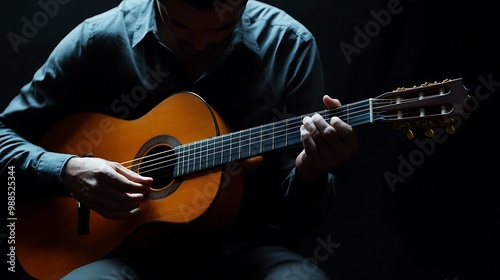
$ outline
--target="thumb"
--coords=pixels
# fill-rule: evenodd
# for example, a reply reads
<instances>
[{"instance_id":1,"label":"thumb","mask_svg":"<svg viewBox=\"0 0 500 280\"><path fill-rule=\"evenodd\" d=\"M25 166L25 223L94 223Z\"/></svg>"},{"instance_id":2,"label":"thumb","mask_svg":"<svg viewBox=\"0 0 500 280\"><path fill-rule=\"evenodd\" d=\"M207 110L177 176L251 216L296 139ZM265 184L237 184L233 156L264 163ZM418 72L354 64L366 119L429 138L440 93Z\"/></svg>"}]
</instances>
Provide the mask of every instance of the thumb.
<instances>
[{"instance_id":1,"label":"thumb","mask_svg":"<svg viewBox=\"0 0 500 280\"><path fill-rule=\"evenodd\" d=\"M323 102L327 108L332 109L330 108L335 108L341 106L341 103L338 99L334 99L327 95L326 94L323 98Z\"/></svg>"}]
</instances>

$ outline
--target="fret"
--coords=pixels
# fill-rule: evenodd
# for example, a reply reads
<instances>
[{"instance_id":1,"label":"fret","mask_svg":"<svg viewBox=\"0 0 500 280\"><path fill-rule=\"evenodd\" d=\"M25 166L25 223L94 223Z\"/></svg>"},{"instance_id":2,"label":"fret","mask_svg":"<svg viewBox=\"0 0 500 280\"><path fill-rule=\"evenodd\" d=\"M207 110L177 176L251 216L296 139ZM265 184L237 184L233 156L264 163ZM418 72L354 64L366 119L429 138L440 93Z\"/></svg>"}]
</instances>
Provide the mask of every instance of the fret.
<instances>
[{"instance_id":1,"label":"fret","mask_svg":"<svg viewBox=\"0 0 500 280\"><path fill-rule=\"evenodd\" d=\"M229 151L230 155L229 158L229 162L235 160L239 159L239 150L240 152L239 142L241 133L240 132L237 132L229 134L229 142L230 140Z\"/></svg>"},{"instance_id":2,"label":"fret","mask_svg":"<svg viewBox=\"0 0 500 280\"><path fill-rule=\"evenodd\" d=\"M202 142L198 141L194 143L194 149L193 154L192 167L191 171L194 172L200 170L201 170L199 165L201 161L201 149Z\"/></svg>"},{"instance_id":3,"label":"fret","mask_svg":"<svg viewBox=\"0 0 500 280\"><path fill-rule=\"evenodd\" d=\"M181 175L185 174L184 170L186 161L186 147L184 146L182 146L181 161L180 173Z\"/></svg>"},{"instance_id":4,"label":"fret","mask_svg":"<svg viewBox=\"0 0 500 280\"><path fill-rule=\"evenodd\" d=\"M249 156L253 156L260 155L262 152L262 126L250 130L249 137Z\"/></svg>"},{"instance_id":5,"label":"fret","mask_svg":"<svg viewBox=\"0 0 500 280\"><path fill-rule=\"evenodd\" d=\"M283 121L277 123L277 126L273 124L273 150L276 149L280 149L286 147L285 143L287 138L286 135L287 132L285 128L286 126Z\"/></svg>"},{"instance_id":6,"label":"fret","mask_svg":"<svg viewBox=\"0 0 500 280\"><path fill-rule=\"evenodd\" d=\"M215 166L215 140L214 138L210 138L205 141L204 158L204 165L202 165L202 169L210 168Z\"/></svg>"},{"instance_id":7,"label":"fret","mask_svg":"<svg viewBox=\"0 0 500 280\"><path fill-rule=\"evenodd\" d=\"M288 121L290 120L286 119L285 122L285 145L284 143L285 147L288 146Z\"/></svg>"},{"instance_id":8,"label":"fret","mask_svg":"<svg viewBox=\"0 0 500 280\"><path fill-rule=\"evenodd\" d=\"M274 143L275 135L275 127L274 129L275 123L270 124L272 125L271 131L272 129L272 135L271 139L272 141L272 145L271 150L272 150L276 149L274 148L275 142Z\"/></svg>"},{"instance_id":9,"label":"fret","mask_svg":"<svg viewBox=\"0 0 500 280\"><path fill-rule=\"evenodd\" d=\"M252 134L251 129L249 130L245 130L241 131L240 136L240 144L239 142L240 149L239 154L239 158L249 158L247 157L251 156L251 142Z\"/></svg>"},{"instance_id":10,"label":"fret","mask_svg":"<svg viewBox=\"0 0 500 280\"><path fill-rule=\"evenodd\" d=\"M212 165L216 166L223 163L224 152L223 147L223 140L224 140L223 136L219 136L221 137L217 137L215 141L214 139L214 164Z\"/></svg>"},{"instance_id":11,"label":"fret","mask_svg":"<svg viewBox=\"0 0 500 280\"><path fill-rule=\"evenodd\" d=\"M185 164L185 168L184 173L187 174L188 174L190 169L189 169L191 161L192 153L192 144L188 144L187 146L186 144L187 150L187 163Z\"/></svg>"},{"instance_id":12,"label":"fret","mask_svg":"<svg viewBox=\"0 0 500 280\"><path fill-rule=\"evenodd\" d=\"M253 135L252 132L252 128L250 128L249 131L248 135L247 133L248 139L248 156L251 156L252 154L252 139Z\"/></svg>"},{"instance_id":13,"label":"fret","mask_svg":"<svg viewBox=\"0 0 500 280\"><path fill-rule=\"evenodd\" d=\"M260 128L260 133L259 138L260 136L259 145L259 154L262 154L263 152L263 125L261 125Z\"/></svg>"},{"instance_id":14,"label":"fret","mask_svg":"<svg viewBox=\"0 0 500 280\"><path fill-rule=\"evenodd\" d=\"M347 104L346 107L346 123L349 124L351 123L350 114L350 104Z\"/></svg>"},{"instance_id":15,"label":"fret","mask_svg":"<svg viewBox=\"0 0 500 280\"><path fill-rule=\"evenodd\" d=\"M205 140L200 142L200 147L199 166L199 170L203 170L203 169L207 168L207 158L208 148L207 144L208 140Z\"/></svg>"},{"instance_id":16,"label":"fret","mask_svg":"<svg viewBox=\"0 0 500 280\"><path fill-rule=\"evenodd\" d=\"M184 171L183 169L184 174L188 174L189 173L189 169L191 160L192 152L191 153L192 145L193 144L187 144L185 147L185 157Z\"/></svg>"},{"instance_id":17,"label":"fret","mask_svg":"<svg viewBox=\"0 0 500 280\"><path fill-rule=\"evenodd\" d=\"M224 147L226 147L225 151L227 151L226 153L227 157L225 157L224 163L231 162L234 154L233 139L233 133L230 134L226 135L225 134L226 141Z\"/></svg>"},{"instance_id":18,"label":"fret","mask_svg":"<svg viewBox=\"0 0 500 280\"><path fill-rule=\"evenodd\" d=\"M335 110L335 114L328 114L332 116L330 117L336 116L343 119L348 125L350 120L351 120L351 115L350 117L349 110L350 108L346 106L341 106L334 109ZM330 123L331 118L326 120L328 121L326 122ZM330 110L329 112L331 112ZM344 117L345 116L347 117Z\"/></svg>"},{"instance_id":19,"label":"fret","mask_svg":"<svg viewBox=\"0 0 500 280\"><path fill-rule=\"evenodd\" d=\"M173 151L175 156L175 163L173 173L173 177L179 177L180 175L179 167L180 163L180 161L182 158L180 155L180 151L182 148L182 146L176 146L178 147L174 147Z\"/></svg>"},{"instance_id":20,"label":"fret","mask_svg":"<svg viewBox=\"0 0 500 280\"><path fill-rule=\"evenodd\" d=\"M212 139L213 143L212 150L211 155L212 153L212 166L216 166L218 152L217 154L217 140L220 138L218 137Z\"/></svg>"},{"instance_id":21,"label":"fret","mask_svg":"<svg viewBox=\"0 0 500 280\"><path fill-rule=\"evenodd\" d=\"M190 165L190 172L193 172L197 171L197 167L199 158L199 142L194 142L192 146L192 155Z\"/></svg>"},{"instance_id":22,"label":"fret","mask_svg":"<svg viewBox=\"0 0 500 280\"><path fill-rule=\"evenodd\" d=\"M266 125L262 127L262 131L261 138L262 138L261 145L262 145L261 149L261 153L266 153L264 152L272 151L274 147L274 138L273 140L274 134L274 129L269 127L271 126L270 125Z\"/></svg>"},{"instance_id":23,"label":"fret","mask_svg":"<svg viewBox=\"0 0 500 280\"><path fill-rule=\"evenodd\" d=\"M220 163L222 164L227 163L231 161L231 152L230 148L231 140L231 134L221 135L221 161Z\"/></svg>"},{"instance_id":24,"label":"fret","mask_svg":"<svg viewBox=\"0 0 500 280\"><path fill-rule=\"evenodd\" d=\"M196 170L198 154L198 148L199 142L194 142L192 145L192 151L191 156L190 167L189 172L195 172Z\"/></svg>"},{"instance_id":25,"label":"fret","mask_svg":"<svg viewBox=\"0 0 500 280\"><path fill-rule=\"evenodd\" d=\"M371 97L369 100L369 109L370 119L370 123L373 123L374 119L373 118L373 100Z\"/></svg>"},{"instance_id":26,"label":"fret","mask_svg":"<svg viewBox=\"0 0 500 280\"><path fill-rule=\"evenodd\" d=\"M241 159L242 157L241 158L242 142L242 131L238 132L237 132L239 140L235 143L238 147L238 154L237 159Z\"/></svg>"},{"instance_id":27,"label":"fret","mask_svg":"<svg viewBox=\"0 0 500 280\"><path fill-rule=\"evenodd\" d=\"M290 146L299 144L301 143L300 128L302 124L301 118L295 118L293 119L292 120L292 124L289 124L289 120L287 120L286 146Z\"/></svg>"},{"instance_id":28,"label":"fret","mask_svg":"<svg viewBox=\"0 0 500 280\"><path fill-rule=\"evenodd\" d=\"M185 170L186 158L186 148L184 144L182 147L181 145L181 154L180 152L181 163L179 171L180 176L181 175L185 174Z\"/></svg>"}]
</instances>

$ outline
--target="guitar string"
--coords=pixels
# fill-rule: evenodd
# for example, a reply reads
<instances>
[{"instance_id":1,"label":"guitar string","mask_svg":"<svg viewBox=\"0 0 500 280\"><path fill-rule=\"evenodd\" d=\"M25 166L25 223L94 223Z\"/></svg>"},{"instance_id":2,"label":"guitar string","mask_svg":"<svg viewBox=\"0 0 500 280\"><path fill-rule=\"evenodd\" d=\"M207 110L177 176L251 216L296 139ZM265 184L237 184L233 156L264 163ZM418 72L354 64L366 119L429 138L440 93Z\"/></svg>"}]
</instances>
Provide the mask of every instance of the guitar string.
<instances>
[{"instance_id":1,"label":"guitar string","mask_svg":"<svg viewBox=\"0 0 500 280\"><path fill-rule=\"evenodd\" d=\"M153 172L161 169L162 171L169 170L173 166L175 166L175 162L186 161L186 156L188 161L187 167L188 171L197 169L193 164L189 163L190 158L195 159L199 159L199 154L208 157L213 149L209 149L179 157L169 151L165 151L132 160L126 161L122 163L124 165L131 162L138 161L140 163L134 163L131 165L125 167L132 168L139 165L148 172ZM366 111L370 111L370 108L366 108L370 104L364 104L360 106L357 104L366 103L367 100L356 102L348 105L322 111L323 112L317 112L325 118L336 116L342 119L347 116L351 119L359 117L365 117L371 113L366 114ZM301 118L301 121L306 115L305 115L285 120L278 121L274 127L269 128L270 131L267 135L262 133L257 136L259 139L265 139L271 135L279 134L283 137L288 134L290 130L297 130L296 124L291 124L292 127L280 131L281 126L290 126L290 120ZM233 139L223 139L222 137L219 143L214 143L213 145L221 144L221 153L223 153L231 150L224 146L229 142L236 144L240 151L242 147L249 146L256 141L251 138L243 140L249 144L241 145L237 145L243 143L241 140L231 141ZM373 100L376 104L373 109L379 110L393 104L395 100L391 99L375 99ZM167 156L146 161L142 161L147 158L155 157L163 153L167 153ZM336 115L335 113L341 110L348 110L345 114ZM401 100L399 104L403 104L406 102L413 102L412 99ZM195 142L189 144L194 145L207 140L202 140ZM162 166L154 169L147 169L159 165ZM168 165L173 161L174 161L174 165ZM240 137L242 132L236 132L231 134L240 133ZM263 140L259 140L257 143L261 142L262 145ZM357 111L354 110L364 108ZM299 122L301 125L302 121Z\"/></svg>"},{"instance_id":2,"label":"guitar string","mask_svg":"<svg viewBox=\"0 0 500 280\"><path fill-rule=\"evenodd\" d=\"M252 138L242 140L249 143L249 144L242 145L237 143L242 143L242 141L238 142L231 139L221 140L220 143L214 143L214 145L219 144L225 142L231 143L235 143L237 147L241 150L241 148L245 149L244 147L250 146L251 149L250 143L254 143ZM267 140L266 136L276 134L280 134L283 138L283 134L288 134L288 131L285 130L285 133L279 130L275 133L277 126L267 129L271 131L268 135L256 136ZM204 155L210 154L211 147L209 150L205 150L198 152L193 153L189 153L188 157L198 158L198 154L206 153ZM184 156L180 157L171 154L166 157L175 157L176 161L178 159L185 161ZM202 140L195 142L189 144L192 146L194 146L208 140ZM157 161L163 158L155 158L149 162ZM147 161L143 161L138 164L150 163ZM156 154L144 157L145 158L152 156L154 156L162 153ZM153 165L163 164L163 162L158 162ZM292 127L288 129L296 130L296 127ZM362 112L360 111L352 113L354 115L357 113ZM164 151L163 153L168 153L171 151ZM240 133L240 137L242 132L237 132L233 134ZM335 114L332 114L328 116L335 116ZM351 118L356 118L356 116L352 116ZM289 125L289 123L285 123L285 125ZM358 115L359 116L366 116L364 115ZM222 150L223 152L228 150ZM261 140L257 142L262 142ZM383 106L378 107L382 108ZM342 115L339 116L342 118ZM225 135L226 137L229 135ZM367 110L362 110L365 111ZM351 114L346 114L349 115ZM392 115L395 116L397 115Z\"/></svg>"},{"instance_id":3,"label":"guitar string","mask_svg":"<svg viewBox=\"0 0 500 280\"><path fill-rule=\"evenodd\" d=\"M143 168L147 168L149 167L145 164L152 162L156 162L152 165L150 166L158 165L162 165L161 169L162 167L162 169L166 168L162 164L170 162L168 161L170 160L174 160L176 161L180 159L184 162L187 161L183 158L188 156L188 162L190 156L194 159L199 158L195 155L203 153L201 152L194 152L196 153L191 153L186 156L179 157L175 155L170 154L166 157L174 157L170 159L162 162L157 162L158 160L163 159L161 158L155 158L154 160L148 161L142 161L139 163L131 165L133 166L129 166L126 168L131 168L137 164L143 166ZM335 116L334 112L332 111L337 111L344 108L344 107L338 108L340 107L333 109L324 111L323 114L326 113L325 117ZM222 139L219 143L214 143L217 144L223 143L222 144L221 152L227 151L229 151L224 149L224 142L238 143L238 141L231 141L231 139L227 139L227 140ZM271 134L259 136L258 137L263 139L267 136L280 133L280 130L276 133L274 131L276 131L276 128L280 128L275 126L274 128L270 128L269 130L273 131ZM149 157L156 156L159 154L164 153L170 153L170 151L165 151L160 153L152 155L148 155L142 159ZM353 115L360 112L370 110L368 109L367 109L351 113L353 114ZM188 163L188 167L187 165L188 170L190 170L192 165L194 170L194 165ZM198 141L196 142L190 143L191 146L199 142L202 142L203 140L202 141ZM137 158L137 159L129 161L128 162L141 160L141 158ZM291 129L296 130L296 127L292 127L287 130ZM384 106L380 106L376 108L382 108L386 106ZM338 116L341 118L344 116L340 115ZM150 170L147 172L151 172L154 170ZM207 152L205 152L205 154L210 154ZM361 116L367 116L365 115L358 115ZM251 139L247 141L251 142ZM363 102L365 101L361 101L359 102ZM350 112L349 114L346 115L350 115ZM283 134L282 131L281 134ZM285 121L287 120L282 120Z\"/></svg>"},{"instance_id":4,"label":"guitar string","mask_svg":"<svg viewBox=\"0 0 500 280\"><path fill-rule=\"evenodd\" d=\"M288 121L289 122L294 119L303 118L308 115L302 115L304 116L295 117L285 120L283 120L276 122L274 127L266 128L268 132L270 133L257 136L259 138L265 138L271 135L284 124L281 123ZM157 155L157 154L153 154L153 155L146 156L142 158L139 158L127 161L121 163L122 165L150 157L153 157ZM338 111L342 109L343 107L342 108L336 107L338 108L330 109L331 116L332 116L336 113L332 111ZM206 139L202 140L187 144L193 145L199 142L206 141ZM349 110L355 109L361 107L350 106ZM352 115L359 113L367 110L360 110L362 111L353 112ZM169 153L169 151L159 152L158 154L164 153ZM340 115L337 117L341 118L345 117L345 115ZM259 127L266 127L269 125L267 124ZM148 162L141 161L141 165ZM296 128L297 127L293 127L289 129L291 129L295 130ZM324 114L324 113L329 110L324 110L326 111L321 112L319 112ZM249 141L253 142L253 141L252 137ZM230 141L228 140L221 140L221 142L224 141ZM260 132L266 132L266 130L264 130ZM364 102L362 101L358 102L355 103L357 103ZM228 135L229 134L224 135L227 137ZM128 166L130 167L134 166L133 164L132 166ZM283 125L287 125L286 123ZM233 133L237 133L239 132L235 132ZM155 159L155 161L157 160L159 159ZM367 105L362 105L365 106Z\"/></svg>"},{"instance_id":5,"label":"guitar string","mask_svg":"<svg viewBox=\"0 0 500 280\"><path fill-rule=\"evenodd\" d=\"M176 161L180 158L175 155L170 154L170 155L166 157L173 157L175 158L171 159L161 162L156 162L163 158L157 158L148 162L143 161L138 164L143 165L144 165L144 168L148 168L148 166L146 166L146 163L155 162L155 163L149 166L149 167L157 165L162 165L161 167L157 168L158 169L165 169L164 163L168 163L169 160L174 160ZM194 161L195 159L199 159L200 158L196 155L203 153L203 151L199 151L201 152L189 153L187 156L189 162L189 157L192 157ZM189 174L190 170L197 171L194 169L196 169L195 165L188 162L187 167L188 172ZM221 140L220 142L224 147L224 142L233 142L235 141L227 140ZM332 110L330 110L327 115L333 116L335 114L330 114ZM209 154L209 153L208 151L204 153L207 158ZM156 170L156 169L152 169L154 170L149 170L146 172L152 172ZM293 127L289 129L293 129L295 130L297 129ZM222 148L222 152L227 151ZM184 164L185 160L180 157L183 161ZM252 140L244 140L249 142ZM238 146L244 147L241 145L235 145ZM383 106L378 107L382 109ZM201 160L200 162L200 166L202 164ZM168 165L166 169L170 168L169 167ZM234 143L238 144L238 141ZM205 164L208 164L207 160ZM248 145L244 145L246 146L250 145L249 143ZM166 151L167 153L170 151ZM275 127L274 129L271 130L275 130ZM193 142L196 143L198 142ZM192 142L191 145L193 144ZM154 156L156 155L151 155ZM222 156L221 159L222 161ZM241 159L243 158L238 158Z\"/></svg>"}]
</instances>

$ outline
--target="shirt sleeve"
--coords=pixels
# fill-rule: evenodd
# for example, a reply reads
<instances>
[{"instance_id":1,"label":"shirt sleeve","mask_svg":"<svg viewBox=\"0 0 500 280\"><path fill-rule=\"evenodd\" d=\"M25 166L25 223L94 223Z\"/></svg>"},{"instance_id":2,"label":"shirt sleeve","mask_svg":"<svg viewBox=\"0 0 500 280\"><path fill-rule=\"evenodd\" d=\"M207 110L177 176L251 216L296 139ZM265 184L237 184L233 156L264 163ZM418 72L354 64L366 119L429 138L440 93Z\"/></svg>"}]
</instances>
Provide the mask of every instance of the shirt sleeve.
<instances>
[{"instance_id":1,"label":"shirt sleeve","mask_svg":"<svg viewBox=\"0 0 500 280\"><path fill-rule=\"evenodd\" d=\"M58 120L79 109L80 102L77 97L76 90L82 87L81 72L86 70L82 62L84 35L82 24L71 32L57 45L44 64L34 75L31 81L23 87L17 95L0 115L0 168L4 173L7 166L15 166L18 176L22 178L22 184L18 184L19 192L28 194L69 195L60 183L61 171L71 155L47 151L35 144L45 131Z\"/></svg>"}]
</instances>

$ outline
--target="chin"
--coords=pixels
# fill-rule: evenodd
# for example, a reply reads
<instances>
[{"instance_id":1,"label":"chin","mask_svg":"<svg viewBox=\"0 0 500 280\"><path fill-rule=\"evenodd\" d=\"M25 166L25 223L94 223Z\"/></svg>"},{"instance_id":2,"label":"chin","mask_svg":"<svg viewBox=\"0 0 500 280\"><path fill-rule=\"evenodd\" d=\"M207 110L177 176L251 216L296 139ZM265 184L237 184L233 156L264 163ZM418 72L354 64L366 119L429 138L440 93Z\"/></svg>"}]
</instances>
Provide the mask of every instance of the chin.
<instances>
[{"instance_id":1,"label":"chin","mask_svg":"<svg viewBox=\"0 0 500 280\"><path fill-rule=\"evenodd\" d=\"M200 51L193 49L191 46L183 44L180 44L179 46L182 51L187 54L194 57L203 57L208 56L214 52L216 48L212 46L210 46Z\"/></svg>"}]
</instances>

